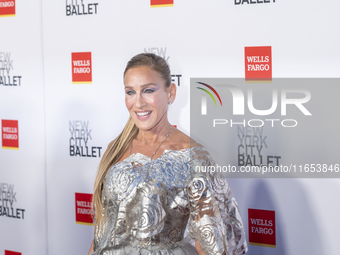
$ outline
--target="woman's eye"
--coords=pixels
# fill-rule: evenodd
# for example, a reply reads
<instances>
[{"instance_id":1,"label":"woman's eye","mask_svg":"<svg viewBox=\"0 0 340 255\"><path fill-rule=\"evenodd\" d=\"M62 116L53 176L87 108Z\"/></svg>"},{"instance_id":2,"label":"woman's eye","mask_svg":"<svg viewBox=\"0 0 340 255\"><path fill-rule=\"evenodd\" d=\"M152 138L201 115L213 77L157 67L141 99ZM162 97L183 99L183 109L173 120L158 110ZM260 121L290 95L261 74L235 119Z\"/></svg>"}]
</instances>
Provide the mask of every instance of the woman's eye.
<instances>
[{"instance_id":1,"label":"woman's eye","mask_svg":"<svg viewBox=\"0 0 340 255\"><path fill-rule=\"evenodd\" d=\"M155 91L151 89L150 89L146 89L145 88L144 93L151 93Z\"/></svg>"},{"instance_id":2,"label":"woman's eye","mask_svg":"<svg viewBox=\"0 0 340 255\"><path fill-rule=\"evenodd\" d=\"M125 92L127 93L125 94L131 95L135 92L130 90Z\"/></svg>"}]
</instances>

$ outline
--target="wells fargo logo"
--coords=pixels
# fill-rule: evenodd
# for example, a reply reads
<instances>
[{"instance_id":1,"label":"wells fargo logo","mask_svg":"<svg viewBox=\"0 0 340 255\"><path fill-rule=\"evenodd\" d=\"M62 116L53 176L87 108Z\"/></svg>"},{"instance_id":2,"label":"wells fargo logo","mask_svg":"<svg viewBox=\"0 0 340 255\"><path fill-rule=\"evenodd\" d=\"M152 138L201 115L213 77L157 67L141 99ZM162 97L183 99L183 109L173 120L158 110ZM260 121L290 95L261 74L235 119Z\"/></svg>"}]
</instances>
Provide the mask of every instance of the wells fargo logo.
<instances>
[{"instance_id":1,"label":"wells fargo logo","mask_svg":"<svg viewBox=\"0 0 340 255\"><path fill-rule=\"evenodd\" d=\"M271 46L259 46L257 47L245 47L245 77L246 81L255 82L272 81L272 63Z\"/></svg>"},{"instance_id":2,"label":"wells fargo logo","mask_svg":"<svg viewBox=\"0 0 340 255\"><path fill-rule=\"evenodd\" d=\"M5 255L21 255L21 253L12 251L5 250Z\"/></svg>"},{"instance_id":3,"label":"wells fargo logo","mask_svg":"<svg viewBox=\"0 0 340 255\"><path fill-rule=\"evenodd\" d=\"M3 120L1 121L2 133L2 148L5 149L14 149L18 150L19 148L19 142L18 125L18 121L16 120Z\"/></svg>"},{"instance_id":4,"label":"wells fargo logo","mask_svg":"<svg viewBox=\"0 0 340 255\"><path fill-rule=\"evenodd\" d=\"M159 7L169 7L174 5L174 0L151 0L151 6L152 8Z\"/></svg>"},{"instance_id":5,"label":"wells fargo logo","mask_svg":"<svg viewBox=\"0 0 340 255\"><path fill-rule=\"evenodd\" d=\"M274 248L276 248L276 244L275 221L275 211L265 210L252 209L248 208L248 215L249 237L249 245L264 246Z\"/></svg>"},{"instance_id":6,"label":"wells fargo logo","mask_svg":"<svg viewBox=\"0 0 340 255\"><path fill-rule=\"evenodd\" d=\"M92 194L80 193L75 193L75 199L76 219L76 224L90 225L94 225L93 222L91 206L92 208Z\"/></svg>"},{"instance_id":7,"label":"wells fargo logo","mask_svg":"<svg viewBox=\"0 0 340 255\"><path fill-rule=\"evenodd\" d=\"M76 53L72 53L72 82L75 84L88 84L92 83L92 67L91 52L80 52Z\"/></svg>"},{"instance_id":8,"label":"wells fargo logo","mask_svg":"<svg viewBox=\"0 0 340 255\"><path fill-rule=\"evenodd\" d=\"M0 17L6 17L15 16L15 0L0 0Z\"/></svg>"}]
</instances>

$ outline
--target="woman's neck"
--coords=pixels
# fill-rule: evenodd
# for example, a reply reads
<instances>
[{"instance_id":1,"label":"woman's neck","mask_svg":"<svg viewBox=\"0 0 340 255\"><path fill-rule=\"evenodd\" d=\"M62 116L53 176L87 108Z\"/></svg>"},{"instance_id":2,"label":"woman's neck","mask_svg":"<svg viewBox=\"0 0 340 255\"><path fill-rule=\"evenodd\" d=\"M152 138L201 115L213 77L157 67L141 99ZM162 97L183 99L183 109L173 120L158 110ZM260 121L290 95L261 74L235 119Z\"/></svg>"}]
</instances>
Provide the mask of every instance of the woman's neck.
<instances>
[{"instance_id":1,"label":"woman's neck","mask_svg":"<svg viewBox=\"0 0 340 255\"><path fill-rule=\"evenodd\" d=\"M171 126L169 122L167 121L166 123L162 124L160 123L150 130L139 130L139 132L137 135L136 140L138 140L141 145L145 145L146 146L150 144L161 142L164 138L169 132Z\"/></svg>"}]
</instances>

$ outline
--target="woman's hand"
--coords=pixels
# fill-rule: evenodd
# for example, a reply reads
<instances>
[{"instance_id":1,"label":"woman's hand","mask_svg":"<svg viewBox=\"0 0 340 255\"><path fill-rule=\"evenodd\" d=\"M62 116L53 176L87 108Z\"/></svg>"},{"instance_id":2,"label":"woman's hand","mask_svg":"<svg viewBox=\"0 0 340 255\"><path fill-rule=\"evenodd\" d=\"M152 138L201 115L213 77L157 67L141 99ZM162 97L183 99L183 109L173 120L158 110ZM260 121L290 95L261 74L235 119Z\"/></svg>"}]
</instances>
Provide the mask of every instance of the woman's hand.
<instances>
[{"instance_id":1,"label":"woman's hand","mask_svg":"<svg viewBox=\"0 0 340 255\"><path fill-rule=\"evenodd\" d=\"M199 255L206 255L206 254L201 248L198 242L197 241L196 239L195 241L195 246L197 251Z\"/></svg>"},{"instance_id":2,"label":"woman's hand","mask_svg":"<svg viewBox=\"0 0 340 255\"><path fill-rule=\"evenodd\" d=\"M92 241L90 249L88 255L92 253L93 251L93 241Z\"/></svg>"}]
</instances>

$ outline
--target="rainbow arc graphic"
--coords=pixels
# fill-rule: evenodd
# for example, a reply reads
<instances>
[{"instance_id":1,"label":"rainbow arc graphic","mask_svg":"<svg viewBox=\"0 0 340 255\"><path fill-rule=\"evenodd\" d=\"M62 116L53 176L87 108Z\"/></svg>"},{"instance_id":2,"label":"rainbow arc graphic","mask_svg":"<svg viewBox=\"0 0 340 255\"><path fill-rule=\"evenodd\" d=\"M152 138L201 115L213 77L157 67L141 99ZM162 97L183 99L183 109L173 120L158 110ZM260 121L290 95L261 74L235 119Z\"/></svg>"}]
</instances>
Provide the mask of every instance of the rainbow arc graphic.
<instances>
[{"instance_id":1,"label":"rainbow arc graphic","mask_svg":"<svg viewBox=\"0 0 340 255\"><path fill-rule=\"evenodd\" d=\"M220 97L216 90L211 86L205 83L200 82L196 82L207 87L215 93L215 94L218 98L221 105L222 107L222 102ZM207 90L203 88L199 87L197 87L197 88L202 90L206 92L206 93L210 95L210 96L213 100L216 106L217 106L216 100L215 99L213 95Z\"/></svg>"},{"instance_id":2,"label":"rainbow arc graphic","mask_svg":"<svg viewBox=\"0 0 340 255\"><path fill-rule=\"evenodd\" d=\"M211 86L205 83L200 82L196 82L210 89L217 97L219 101L221 106L222 106L222 102L220 97L216 90ZM202 115L206 115L207 113L207 106L206 97L202 97L201 106L201 113ZM200 87L195 87L197 88L204 91L205 92L212 98L216 106L217 106L217 103L213 94L208 90L204 88Z\"/></svg>"}]
</instances>

